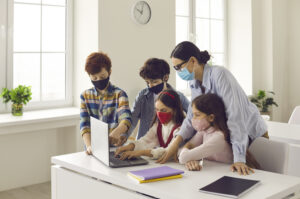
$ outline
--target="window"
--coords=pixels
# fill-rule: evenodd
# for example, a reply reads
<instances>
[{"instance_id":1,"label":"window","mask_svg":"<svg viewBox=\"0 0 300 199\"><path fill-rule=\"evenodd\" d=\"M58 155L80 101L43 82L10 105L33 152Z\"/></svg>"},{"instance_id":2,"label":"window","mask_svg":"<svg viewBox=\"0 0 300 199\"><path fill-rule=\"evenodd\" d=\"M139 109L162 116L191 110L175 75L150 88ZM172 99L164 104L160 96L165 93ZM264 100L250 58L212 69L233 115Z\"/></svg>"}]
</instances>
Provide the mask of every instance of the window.
<instances>
[{"instance_id":1,"label":"window","mask_svg":"<svg viewBox=\"0 0 300 199\"><path fill-rule=\"evenodd\" d=\"M72 75L71 63L72 25L71 0L8 0L7 12L8 14L8 27L6 43L7 43L6 62L6 69L2 69L6 74L6 81L4 86L0 84L3 87L14 88L21 84L32 86L32 100L26 107L33 109L55 107L68 105L72 104L71 94L72 88L70 83Z\"/></svg>"},{"instance_id":2,"label":"window","mask_svg":"<svg viewBox=\"0 0 300 199\"><path fill-rule=\"evenodd\" d=\"M206 50L213 56L209 63L219 65L225 66L225 0L176 0L176 44L186 40L190 41L196 44L201 51ZM186 94L189 91L188 86L186 81L182 80L177 75L176 80L176 88Z\"/></svg>"}]
</instances>

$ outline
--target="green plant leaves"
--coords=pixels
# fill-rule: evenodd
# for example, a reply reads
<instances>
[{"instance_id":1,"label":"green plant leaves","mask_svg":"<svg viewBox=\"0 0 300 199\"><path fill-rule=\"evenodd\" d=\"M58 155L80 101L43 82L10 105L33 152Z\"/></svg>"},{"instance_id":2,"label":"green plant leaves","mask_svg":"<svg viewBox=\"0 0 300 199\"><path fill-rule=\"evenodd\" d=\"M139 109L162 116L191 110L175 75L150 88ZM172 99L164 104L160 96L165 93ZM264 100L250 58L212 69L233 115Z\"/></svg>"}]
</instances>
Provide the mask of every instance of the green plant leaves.
<instances>
[{"instance_id":1,"label":"green plant leaves","mask_svg":"<svg viewBox=\"0 0 300 199\"><path fill-rule=\"evenodd\" d=\"M31 90L31 86L20 85L14 89L10 90L6 88L3 88L0 97L3 97L4 101L4 103L11 101L16 104L27 104L32 98L31 99L32 94Z\"/></svg>"},{"instance_id":2,"label":"green plant leaves","mask_svg":"<svg viewBox=\"0 0 300 199\"><path fill-rule=\"evenodd\" d=\"M267 97L266 91L263 90L259 90L257 94L254 96L250 97L250 101L256 105L260 110L262 112L268 112L269 106L270 106L274 105L278 107L278 104L274 101L273 97ZM272 91L268 91L269 94L275 95L276 94Z\"/></svg>"},{"instance_id":3,"label":"green plant leaves","mask_svg":"<svg viewBox=\"0 0 300 199\"><path fill-rule=\"evenodd\" d=\"M3 102L6 103L8 103L11 99L10 95L10 91L6 88L3 88L2 90L2 94L1 92L0 97L4 98L3 99Z\"/></svg>"}]
</instances>

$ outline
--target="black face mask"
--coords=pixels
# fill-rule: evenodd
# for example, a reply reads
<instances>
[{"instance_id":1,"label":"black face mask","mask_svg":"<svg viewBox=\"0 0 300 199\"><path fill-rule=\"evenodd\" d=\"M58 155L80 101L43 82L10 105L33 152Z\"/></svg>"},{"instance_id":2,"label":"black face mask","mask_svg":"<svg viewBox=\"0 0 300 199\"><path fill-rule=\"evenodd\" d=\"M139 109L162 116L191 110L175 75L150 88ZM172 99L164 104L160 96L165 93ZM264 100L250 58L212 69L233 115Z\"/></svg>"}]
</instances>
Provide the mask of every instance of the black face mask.
<instances>
[{"instance_id":1,"label":"black face mask","mask_svg":"<svg viewBox=\"0 0 300 199\"><path fill-rule=\"evenodd\" d=\"M109 76L108 78L101 80L94 81L92 80L93 85L100 90L106 89L105 88L107 85L109 81Z\"/></svg>"},{"instance_id":2,"label":"black face mask","mask_svg":"<svg viewBox=\"0 0 300 199\"><path fill-rule=\"evenodd\" d=\"M162 82L162 83L155 86L149 88L148 86L149 91L155 93L156 94L160 93L163 89L164 85L164 82Z\"/></svg>"}]
</instances>

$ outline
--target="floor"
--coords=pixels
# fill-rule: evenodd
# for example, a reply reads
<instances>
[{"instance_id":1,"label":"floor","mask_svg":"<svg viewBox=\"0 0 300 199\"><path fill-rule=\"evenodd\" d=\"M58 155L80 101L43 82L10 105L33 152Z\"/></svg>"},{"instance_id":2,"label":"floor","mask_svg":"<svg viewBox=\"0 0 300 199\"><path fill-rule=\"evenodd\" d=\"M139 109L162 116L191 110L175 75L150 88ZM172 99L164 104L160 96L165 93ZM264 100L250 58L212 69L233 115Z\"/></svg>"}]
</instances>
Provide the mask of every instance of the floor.
<instances>
[{"instance_id":1,"label":"floor","mask_svg":"<svg viewBox=\"0 0 300 199\"><path fill-rule=\"evenodd\" d=\"M46 182L41 184L33 185L27 187L17 188L19 189L14 189L7 191L0 192L0 199L51 199L51 184L50 182Z\"/></svg>"}]
</instances>

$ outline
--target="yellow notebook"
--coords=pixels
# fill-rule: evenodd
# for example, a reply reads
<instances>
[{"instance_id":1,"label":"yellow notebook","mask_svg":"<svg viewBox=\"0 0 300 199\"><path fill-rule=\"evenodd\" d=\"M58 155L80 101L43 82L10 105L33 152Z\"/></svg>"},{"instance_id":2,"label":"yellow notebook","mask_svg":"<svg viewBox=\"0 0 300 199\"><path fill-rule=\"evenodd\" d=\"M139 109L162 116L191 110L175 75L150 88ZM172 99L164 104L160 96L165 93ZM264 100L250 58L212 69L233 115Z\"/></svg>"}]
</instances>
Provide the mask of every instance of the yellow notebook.
<instances>
[{"instance_id":1,"label":"yellow notebook","mask_svg":"<svg viewBox=\"0 0 300 199\"><path fill-rule=\"evenodd\" d=\"M146 180L141 179L134 175L130 173L128 173L128 176L132 177L138 181L140 183L145 183L158 181L171 179L182 178L182 175L181 174L177 175L170 176L159 178L152 179Z\"/></svg>"}]
</instances>

